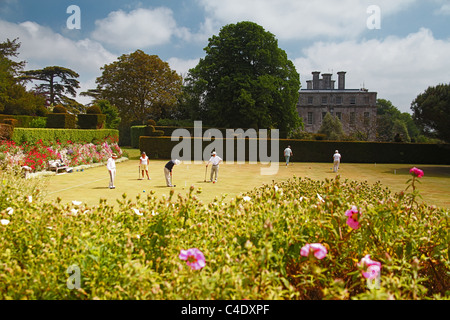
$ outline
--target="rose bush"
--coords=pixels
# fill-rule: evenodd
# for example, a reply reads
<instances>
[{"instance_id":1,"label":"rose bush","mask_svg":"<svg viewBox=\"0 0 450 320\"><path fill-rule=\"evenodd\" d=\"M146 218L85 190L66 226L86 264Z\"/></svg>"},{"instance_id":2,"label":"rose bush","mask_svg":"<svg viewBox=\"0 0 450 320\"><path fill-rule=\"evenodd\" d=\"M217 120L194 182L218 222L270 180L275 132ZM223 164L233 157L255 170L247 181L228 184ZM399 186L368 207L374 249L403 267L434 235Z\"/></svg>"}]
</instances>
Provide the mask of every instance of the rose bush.
<instances>
[{"instance_id":1,"label":"rose bush","mask_svg":"<svg viewBox=\"0 0 450 320\"><path fill-rule=\"evenodd\" d=\"M341 179L319 181L295 177L285 182L262 186L228 201L223 197L205 204L196 197L202 190L191 187L186 194L175 194L173 188L168 196L159 199L151 192L132 198L125 194L115 208L101 198L97 206L86 206L81 198L67 204L59 202L45 203L42 199L38 179L27 181L5 171L1 176L0 219L10 221L0 224L0 299L293 299L448 299L450 295L449 234L449 210L416 201L411 202L412 194L392 192L378 183L373 185ZM67 272L73 266L80 268L80 289L70 289L71 274ZM380 289L368 288L367 277L380 276ZM352 216L360 228L350 227L347 222ZM353 209L351 217L345 213Z\"/></svg>"}]
</instances>

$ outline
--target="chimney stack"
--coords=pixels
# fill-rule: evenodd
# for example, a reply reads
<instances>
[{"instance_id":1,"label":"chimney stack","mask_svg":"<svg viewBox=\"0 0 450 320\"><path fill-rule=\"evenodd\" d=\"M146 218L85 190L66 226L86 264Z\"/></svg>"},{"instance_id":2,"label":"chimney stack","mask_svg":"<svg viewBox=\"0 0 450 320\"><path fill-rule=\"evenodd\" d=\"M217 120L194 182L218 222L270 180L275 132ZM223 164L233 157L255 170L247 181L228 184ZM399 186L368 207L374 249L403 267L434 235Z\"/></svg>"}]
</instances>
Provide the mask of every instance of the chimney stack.
<instances>
[{"instance_id":1,"label":"chimney stack","mask_svg":"<svg viewBox=\"0 0 450 320\"><path fill-rule=\"evenodd\" d=\"M345 90L345 74L347 73L342 71L337 73L338 75L338 90Z\"/></svg>"},{"instance_id":2,"label":"chimney stack","mask_svg":"<svg viewBox=\"0 0 450 320\"><path fill-rule=\"evenodd\" d=\"M316 71L311 73L313 74L313 90L318 90L320 89L319 84L319 78L320 72Z\"/></svg>"},{"instance_id":3,"label":"chimney stack","mask_svg":"<svg viewBox=\"0 0 450 320\"><path fill-rule=\"evenodd\" d=\"M332 74L330 73L325 73L327 74L323 74L323 89L326 90L331 90L331 80Z\"/></svg>"}]
</instances>

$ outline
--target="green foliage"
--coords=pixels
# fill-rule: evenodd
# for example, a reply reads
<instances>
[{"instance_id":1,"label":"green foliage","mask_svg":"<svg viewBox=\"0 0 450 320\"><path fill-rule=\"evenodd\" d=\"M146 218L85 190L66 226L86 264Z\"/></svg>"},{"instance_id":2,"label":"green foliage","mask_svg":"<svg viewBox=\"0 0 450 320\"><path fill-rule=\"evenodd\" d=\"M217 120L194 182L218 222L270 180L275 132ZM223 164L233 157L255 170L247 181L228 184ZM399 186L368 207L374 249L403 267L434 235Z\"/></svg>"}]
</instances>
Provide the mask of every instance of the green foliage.
<instances>
[{"instance_id":1,"label":"green foliage","mask_svg":"<svg viewBox=\"0 0 450 320\"><path fill-rule=\"evenodd\" d=\"M404 299L410 300L448 299L450 260L448 244L449 211L422 203L411 202L412 195L405 193L394 194L381 186L339 179L322 181L294 178L282 183L266 185L226 202L220 197L205 205L196 198L201 191L191 187L186 195L176 194L174 189L163 199L156 198L153 193L131 199L125 194L115 208L101 199L96 207L90 207L82 203L42 202L42 189L13 175L3 173L1 177L0 216L10 223L0 225L1 260L0 269L0 299L66 299L71 300L116 299L187 300L197 299L230 300L319 299ZM369 289L357 263L367 254L381 263L380 289ZM206 256L206 266L201 270L193 271L179 258L180 250L197 247ZM329 251L323 260L300 256L300 250L306 243L321 243ZM356 205L360 214L360 229L354 230L347 226L345 211ZM71 274L67 271L70 266L78 266L80 273L80 288L68 289Z\"/></svg>"},{"instance_id":2,"label":"green foliage","mask_svg":"<svg viewBox=\"0 0 450 320\"><path fill-rule=\"evenodd\" d=\"M80 114L77 116L78 120L78 126L82 129L102 129L106 120L106 115L102 114Z\"/></svg>"},{"instance_id":3,"label":"green foliage","mask_svg":"<svg viewBox=\"0 0 450 320\"><path fill-rule=\"evenodd\" d=\"M46 128L47 119L44 117L36 117L31 120L28 127L31 128Z\"/></svg>"},{"instance_id":4,"label":"green foliage","mask_svg":"<svg viewBox=\"0 0 450 320\"><path fill-rule=\"evenodd\" d=\"M47 128L61 128L72 129L76 128L76 124L77 120L76 115L67 113L49 113L47 117Z\"/></svg>"},{"instance_id":5,"label":"green foliage","mask_svg":"<svg viewBox=\"0 0 450 320\"><path fill-rule=\"evenodd\" d=\"M72 129L53 129L31 128L15 128L12 140L16 143L20 144L26 142L31 144L41 140L44 142L65 141L71 141L75 143L83 143L87 142L89 143L98 140L103 140L109 137L113 138L114 140L118 140L119 136L119 132L117 130L109 129L92 130Z\"/></svg>"},{"instance_id":6,"label":"green foliage","mask_svg":"<svg viewBox=\"0 0 450 320\"><path fill-rule=\"evenodd\" d=\"M102 74L96 81L98 85L96 92L103 99L107 100L119 110L120 117L124 122L128 123L138 119L145 119L149 117L155 118L159 118L162 113L169 113L176 103L178 94L181 94L182 78L175 71L171 70L169 64L162 61L157 55L149 55L140 50L138 50L130 54L125 54L119 57L117 61L104 66Z\"/></svg>"},{"instance_id":7,"label":"green foliage","mask_svg":"<svg viewBox=\"0 0 450 320\"><path fill-rule=\"evenodd\" d=\"M100 100L95 103L100 107L102 113L107 116L106 117L105 124L105 128L110 129L117 129L119 126L121 119L119 116L119 112L117 108L113 105L111 105L109 101L105 100Z\"/></svg>"},{"instance_id":8,"label":"green foliage","mask_svg":"<svg viewBox=\"0 0 450 320\"><path fill-rule=\"evenodd\" d=\"M93 105L89 107L86 110L86 114L102 114L102 110L101 109L98 105Z\"/></svg>"},{"instance_id":9,"label":"green foliage","mask_svg":"<svg viewBox=\"0 0 450 320\"><path fill-rule=\"evenodd\" d=\"M434 87L430 87L423 93L418 96L413 102L411 106L413 113L413 118L416 123L420 127L424 134L430 137L440 139L450 143L450 83L448 84L441 84Z\"/></svg>"},{"instance_id":10,"label":"green foliage","mask_svg":"<svg viewBox=\"0 0 450 320\"><path fill-rule=\"evenodd\" d=\"M63 106L59 104L55 106L52 111L54 113L60 114L63 113L67 113L67 109Z\"/></svg>"},{"instance_id":11,"label":"green foliage","mask_svg":"<svg viewBox=\"0 0 450 320\"><path fill-rule=\"evenodd\" d=\"M327 112L324 118L321 126L318 132L319 134L323 134L325 136L325 140L341 140L342 136L344 135L341 121L335 116L333 116L328 112Z\"/></svg>"},{"instance_id":12,"label":"green foliage","mask_svg":"<svg viewBox=\"0 0 450 320\"><path fill-rule=\"evenodd\" d=\"M44 83L36 85L36 91L44 93L47 100L47 105L52 105L64 101L64 98L67 98L66 93L74 97L76 96L76 89L80 88L79 81L75 79L78 78L79 74L68 68L57 66L50 66L37 70L30 70L22 72L21 80L30 81L39 81Z\"/></svg>"},{"instance_id":13,"label":"green foliage","mask_svg":"<svg viewBox=\"0 0 450 320\"><path fill-rule=\"evenodd\" d=\"M274 35L266 31L260 26L251 22L241 22L223 27L218 36L211 37L208 45L205 49L206 55L195 68L191 69L186 80L185 92L188 105L193 109L190 113L193 118L215 126L230 128L236 127L262 129L276 128L280 130L282 137L301 126L301 121L296 110L300 86L300 79L294 65L287 57L286 53L278 47L278 43Z\"/></svg>"}]
</instances>

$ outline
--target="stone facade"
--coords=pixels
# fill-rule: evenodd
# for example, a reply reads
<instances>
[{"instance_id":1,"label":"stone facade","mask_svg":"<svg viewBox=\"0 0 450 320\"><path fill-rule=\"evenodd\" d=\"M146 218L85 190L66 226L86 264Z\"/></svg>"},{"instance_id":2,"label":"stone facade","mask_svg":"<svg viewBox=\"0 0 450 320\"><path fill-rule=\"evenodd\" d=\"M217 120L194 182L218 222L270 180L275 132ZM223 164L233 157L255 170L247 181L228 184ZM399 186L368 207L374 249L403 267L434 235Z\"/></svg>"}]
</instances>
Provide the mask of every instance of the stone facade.
<instances>
[{"instance_id":1,"label":"stone facade","mask_svg":"<svg viewBox=\"0 0 450 320\"><path fill-rule=\"evenodd\" d=\"M370 92L366 89L345 89L345 76L346 72L338 72L338 86L336 90L336 81L332 79L332 74L328 73L322 75L322 79L319 78L321 72L313 72L313 79L307 82L307 88L300 91L297 109L299 115L303 120L305 131L312 133L317 133L322 125L322 121L327 112L334 116L337 116L342 122L344 132L348 135L358 133L360 137L366 137L367 140L372 141L376 140L377 92Z\"/></svg>"}]
</instances>

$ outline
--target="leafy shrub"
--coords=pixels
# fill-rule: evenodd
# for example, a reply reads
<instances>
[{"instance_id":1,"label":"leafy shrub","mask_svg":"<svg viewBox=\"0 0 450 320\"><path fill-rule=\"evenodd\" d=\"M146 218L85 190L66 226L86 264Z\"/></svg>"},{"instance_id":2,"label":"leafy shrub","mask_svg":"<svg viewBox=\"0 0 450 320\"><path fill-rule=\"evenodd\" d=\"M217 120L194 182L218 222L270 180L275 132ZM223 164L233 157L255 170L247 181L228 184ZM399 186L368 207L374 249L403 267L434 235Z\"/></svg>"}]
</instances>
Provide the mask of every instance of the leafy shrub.
<instances>
[{"instance_id":1,"label":"leafy shrub","mask_svg":"<svg viewBox=\"0 0 450 320\"><path fill-rule=\"evenodd\" d=\"M45 117L37 117L30 121L29 126L31 128L46 128L46 124L47 120Z\"/></svg>"},{"instance_id":2,"label":"leafy shrub","mask_svg":"<svg viewBox=\"0 0 450 320\"><path fill-rule=\"evenodd\" d=\"M86 114L102 114L102 112L99 106L95 105L93 105L89 107L86 110Z\"/></svg>"},{"instance_id":3,"label":"leafy shrub","mask_svg":"<svg viewBox=\"0 0 450 320\"><path fill-rule=\"evenodd\" d=\"M53 109L53 111L52 112L57 114L66 113L67 113L67 109L61 105L56 105Z\"/></svg>"}]
</instances>

